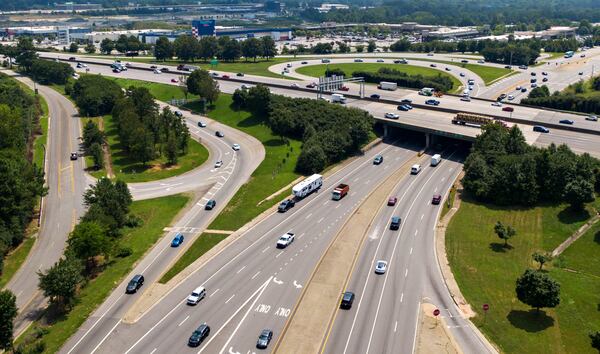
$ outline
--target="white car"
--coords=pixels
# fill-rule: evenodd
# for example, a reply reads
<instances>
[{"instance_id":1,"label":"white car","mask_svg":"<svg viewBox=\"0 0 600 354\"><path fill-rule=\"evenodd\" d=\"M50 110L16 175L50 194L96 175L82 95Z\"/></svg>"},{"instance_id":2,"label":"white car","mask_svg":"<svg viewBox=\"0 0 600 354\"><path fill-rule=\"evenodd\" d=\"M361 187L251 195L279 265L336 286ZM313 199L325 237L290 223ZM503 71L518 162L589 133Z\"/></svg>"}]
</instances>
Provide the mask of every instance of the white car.
<instances>
[{"instance_id":1,"label":"white car","mask_svg":"<svg viewBox=\"0 0 600 354\"><path fill-rule=\"evenodd\" d=\"M190 305L197 305L206 295L206 291L204 287L199 287L192 291L192 293L188 296L187 300L187 304Z\"/></svg>"},{"instance_id":2,"label":"white car","mask_svg":"<svg viewBox=\"0 0 600 354\"><path fill-rule=\"evenodd\" d=\"M523 88L521 86L517 86L515 89L515 90L519 91Z\"/></svg>"},{"instance_id":3,"label":"white car","mask_svg":"<svg viewBox=\"0 0 600 354\"><path fill-rule=\"evenodd\" d=\"M471 100L469 96L462 96L460 99L461 101L470 102Z\"/></svg>"},{"instance_id":4,"label":"white car","mask_svg":"<svg viewBox=\"0 0 600 354\"><path fill-rule=\"evenodd\" d=\"M241 87L241 89L249 89L253 87L252 85L243 84L239 87Z\"/></svg>"},{"instance_id":5,"label":"white car","mask_svg":"<svg viewBox=\"0 0 600 354\"><path fill-rule=\"evenodd\" d=\"M502 103L498 101L493 102L491 105L494 106L498 107L502 107Z\"/></svg>"},{"instance_id":6,"label":"white car","mask_svg":"<svg viewBox=\"0 0 600 354\"><path fill-rule=\"evenodd\" d=\"M201 121L198 122L198 127L199 127L203 128L207 126L206 123L205 123Z\"/></svg>"},{"instance_id":7,"label":"white car","mask_svg":"<svg viewBox=\"0 0 600 354\"><path fill-rule=\"evenodd\" d=\"M386 272L388 263L387 262L382 260L378 260L376 263L375 269L375 273L378 274L383 274Z\"/></svg>"},{"instance_id":8,"label":"white car","mask_svg":"<svg viewBox=\"0 0 600 354\"><path fill-rule=\"evenodd\" d=\"M476 62L482 64L485 63L485 61L481 59Z\"/></svg>"},{"instance_id":9,"label":"white car","mask_svg":"<svg viewBox=\"0 0 600 354\"><path fill-rule=\"evenodd\" d=\"M239 144L233 144L232 147L232 149L236 151L240 150L240 148L241 148Z\"/></svg>"},{"instance_id":10,"label":"white car","mask_svg":"<svg viewBox=\"0 0 600 354\"><path fill-rule=\"evenodd\" d=\"M216 160L214 167L217 168L221 167L223 164L222 160L218 160L217 162Z\"/></svg>"},{"instance_id":11,"label":"white car","mask_svg":"<svg viewBox=\"0 0 600 354\"><path fill-rule=\"evenodd\" d=\"M385 113L385 118L394 119L399 119L399 115L394 113L388 112L389 113Z\"/></svg>"},{"instance_id":12,"label":"white car","mask_svg":"<svg viewBox=\"0 0 600 354\"><path fill-rule=\"evenodd\" d=\"M281 236L277 242L277 248L285 248L293 242L295 238L295 234L291 232L287 232L287 233Z\"/></svg>"},{"instance_id":13,"label":"white car","mask_svg":"<svg viewBox=\"0 0 600 354\"><path fill-rule=\"evenodd\" d=\"M289 86L292 88L299 88L299 85L296 83L294 83Z\"/></svg>"},{"instance_id":14,"label":"white car","mask_svg":"<svg viewBox=\"0 0 600 354\"><path fill-rule=\"evenodd\" d=\"M508 95L507 99L508 97L508 101L509 99L511 101L515 99L515 96L511 95Z\"/></svg>"},{"instance_id":15,"label":"white car","mask_svg":"<svg viewBox=\"0 0 600 354\"><path fill-rule=\"evenodd\" d=\"M598 121L598 117L595 115L590 115L585 118L585 119L589 121Z\"/></svg>"},{"instance_id":16,"label":"white car","mask_svg":"<svg viewBox=\"0 0 600 354\"><path fill-rule=\"evenodd\" d=\"M411 174L415 175L419 173L421 170L421 166L420 164L416 164L411 167Z\"/></svg>"},{"instance_id":17,"label":"white car","mask_svg":"<svg viewBox=\"0 0 600 354\"><path fill-rule=\"evenodd\" d=\"M154 69L153 73L156 74L162 74L162 72L158 69Z\"/></svg>"}]
</instances>

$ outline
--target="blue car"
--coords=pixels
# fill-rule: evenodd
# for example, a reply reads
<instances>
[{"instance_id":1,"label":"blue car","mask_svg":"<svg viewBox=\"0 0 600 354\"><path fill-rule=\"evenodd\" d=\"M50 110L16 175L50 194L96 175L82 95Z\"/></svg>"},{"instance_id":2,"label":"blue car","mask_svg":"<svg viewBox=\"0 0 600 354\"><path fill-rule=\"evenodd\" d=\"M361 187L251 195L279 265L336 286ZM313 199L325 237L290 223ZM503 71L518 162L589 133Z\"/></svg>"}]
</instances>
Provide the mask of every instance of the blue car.
<instances>
[{"instance_id":1,"label":"blue car","mask_svg":"<svg viewBox=\"0 0 600 354\"><path fill-rule=\"evenodd\" d=\"M408 105L402 104L404 105L399 105L397 108L398 110L403 111L407 111L410 109L406 106Z\"/></svg>"},{"instance_id":2,"label":"blue car","mask_svg":"<svg viewBox=\"0 0 600 354\"><path fill-rule=\"evenodd\" d=\"M425 101L425 104L430 105L434 105L436 106L440 104L440 101L434 99L430 99Z\"/></svg>"},{"instance_id":3,"label":"blue car","mask_svg":"<svg viewBox=\"0 0 600 354\"><path fill-rule=\"evenodd\" d=\"M564 124L573 125L574 123L574 121L569 119L562 119L564 120L560 120L559 123Z\"/></svg>"},{"instance_id":4,"label":"blue car","mask_svg":"<svg viewBox=\"0 0 600 354\"><path fill-rule=\"evenodd\" d=\"M181 233L177 233L173 240L172 239L171 247L176 247L180 246L183 242L184 241L184 237Z\"/></svg>"},{"instance_id":5,"label":"blue car","mask_svg":"<svg viewBox=\"0 0 600 354\"><path fill-rule=\"evenodd\" d=\"M533 131L538 132L545 133L549 133L549 129L543 126L541 126L537 125L533 127Z\"/></svg>"}]
</instances>

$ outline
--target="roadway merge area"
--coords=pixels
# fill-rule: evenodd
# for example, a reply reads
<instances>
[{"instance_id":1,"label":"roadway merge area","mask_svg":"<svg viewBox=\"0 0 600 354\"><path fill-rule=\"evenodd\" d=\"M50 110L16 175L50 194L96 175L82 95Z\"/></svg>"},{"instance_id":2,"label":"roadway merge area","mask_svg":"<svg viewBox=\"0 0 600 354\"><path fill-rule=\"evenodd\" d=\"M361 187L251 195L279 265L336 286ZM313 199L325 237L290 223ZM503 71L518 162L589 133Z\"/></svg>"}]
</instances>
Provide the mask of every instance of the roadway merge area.
<instances>
[{"instance_id":1,"label":"roadway merge area","mask_svg":"<svg viewBox=\"0 0 600 354\"><path fill-rule=\"evenodd\" d=\"M371 190L372 186L394 172L394 168L415 155L417 147L413 145L380 144L325 179L321 190L307 197L286 213L275 213L256 225L199 269L177 284L167 284L172 289L133 325L121 323L120 316L107 316L93 319L99 323L95 327L85 326L63 348L63 352L109 353L168 352L190 352L187 342L189 335L201 324L205 322L211 327L211 334L200 349L201 352L214 353L221 351L246 352L254 349L258 335L263 328L270 328L278 336L311 272L323 251L345 220ZM206 287L207 296L196 306L186 305L186 297L198 286ZM342 182L350 184L350 193L340 201L332 201L330 189ZM295 241L282 250L276 247L277 238L287 232L295 233ZM383 155L389 162L382 165L373 165L372 160L377 153ZM123 293L115 292L115 296L124 297Z\"/></svg>"}]
</instances>

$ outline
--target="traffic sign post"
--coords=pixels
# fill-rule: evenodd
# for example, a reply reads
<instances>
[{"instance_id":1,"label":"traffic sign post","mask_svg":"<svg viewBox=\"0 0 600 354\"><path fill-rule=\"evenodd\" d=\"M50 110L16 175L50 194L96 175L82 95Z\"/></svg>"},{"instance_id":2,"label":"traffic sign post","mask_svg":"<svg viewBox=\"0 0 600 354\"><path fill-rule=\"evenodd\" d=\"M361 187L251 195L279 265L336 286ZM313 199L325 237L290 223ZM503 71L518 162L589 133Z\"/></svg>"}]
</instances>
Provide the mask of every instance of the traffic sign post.
<instances>
[{"instance_id":1,"label":"traffic sign post","mask_svg":"<svg viewBox=\"0 0 600 354\"><path fill-rule=\"evenodd\" d=\"M434 308L433 315L435 316L436 320L436 326L437 326L439 322L438 317L440 314L440 310L436 308L435 310Z\"/></svg>"},{"instance_id":2,"label":"traffic sign post","mask_svg":"<svg viewBox=\"0 0 600 354\"><path fill-rule=\"evenodd\" d=\"M487 304L483 304L482 309L483 307L484 315L484 325L486 322L487 312L489 309L489 304L485 303Z\"/></svg>"}]
</instances>

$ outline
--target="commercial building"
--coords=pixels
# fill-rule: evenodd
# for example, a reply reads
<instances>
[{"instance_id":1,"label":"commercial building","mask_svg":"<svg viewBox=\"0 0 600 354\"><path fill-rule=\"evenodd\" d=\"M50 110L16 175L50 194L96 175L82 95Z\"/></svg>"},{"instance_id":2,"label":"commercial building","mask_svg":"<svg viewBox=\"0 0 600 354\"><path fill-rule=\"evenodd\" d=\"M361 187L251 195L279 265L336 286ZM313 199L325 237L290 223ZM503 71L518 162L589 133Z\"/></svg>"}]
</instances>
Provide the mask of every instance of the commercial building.
<instances>
[{"instance_id":1,"label":"commercial building","mask_svg":"<svg viewBox=\"0 0 600 354\"><path fill-rule=\"evenodd\" d=\"M473 38L477 36L480 32L474 27L443 27L436 30L431 31L425 30L421 32L422 38L427 41L436 40L463 39L466 38Z\"/></svg>"},{"instance_id":2,"label":"commercial building","mask_svg":"<svg viewBox=\"0 0 600 354\"><path fill-rule=\"evenodd\" d=\"M326 13L332 10L345 9L349 9L349 5L344 4L330 3L324 3L320 5L322 6L315 8L321 13Z\"/></svg>"},{"instance_id":3,"label":"commercial building","mask_svg":"<svg viewBox=\"0 0 600 354\"><path fill-rule=\"evenodd\" d=\"M0 29L0 36L9 38L13 38L21 36L26 36L48 38L56 38L60 44L67 44L76 39L84 39L85 35L90 33L91 29L87 27L50 26L34 26L32 27L11 27Z\"/></svg>"}]
</instances>

